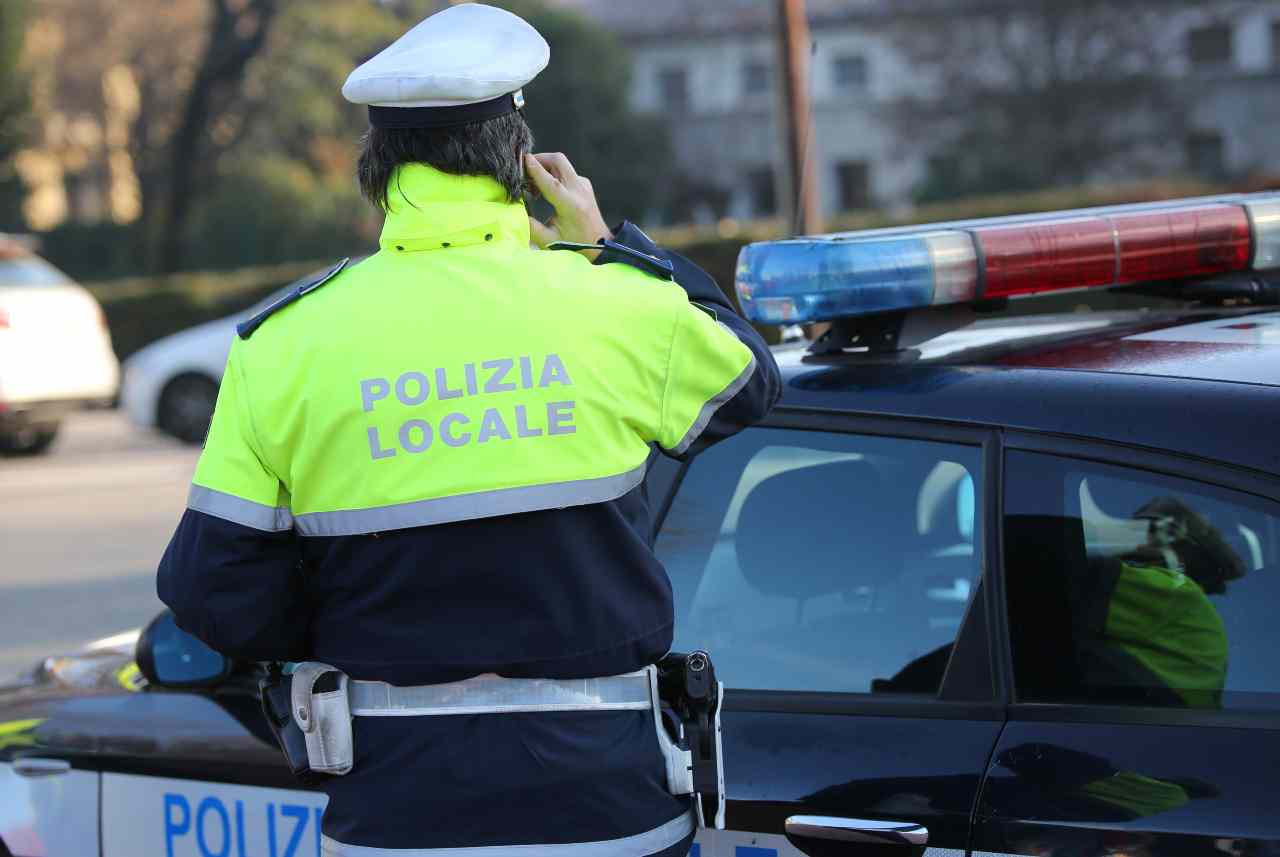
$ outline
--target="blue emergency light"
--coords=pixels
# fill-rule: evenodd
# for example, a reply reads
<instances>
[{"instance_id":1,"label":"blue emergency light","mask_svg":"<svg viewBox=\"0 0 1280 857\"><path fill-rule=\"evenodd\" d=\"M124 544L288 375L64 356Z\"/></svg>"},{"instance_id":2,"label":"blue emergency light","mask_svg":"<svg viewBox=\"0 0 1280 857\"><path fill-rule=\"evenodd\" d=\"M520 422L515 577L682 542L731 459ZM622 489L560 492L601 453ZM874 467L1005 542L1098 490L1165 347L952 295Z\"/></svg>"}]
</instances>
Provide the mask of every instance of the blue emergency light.
<instances>
[{"instance_id":1,"label":"blue emergency light","mask_svg":"<svg viewBox=\"0 0 1280 857\"><path fill-rule=\"evenodd\" d=\"M1240 194L1178 201L1095 208L1035 215L994 218L754 243L743 248L737 262L736 287L745 315L754 322L770 324L805 323L952 304L1224 274L1236 271L1280 269L1280 194Z\"/></svg>"}]
</instances>

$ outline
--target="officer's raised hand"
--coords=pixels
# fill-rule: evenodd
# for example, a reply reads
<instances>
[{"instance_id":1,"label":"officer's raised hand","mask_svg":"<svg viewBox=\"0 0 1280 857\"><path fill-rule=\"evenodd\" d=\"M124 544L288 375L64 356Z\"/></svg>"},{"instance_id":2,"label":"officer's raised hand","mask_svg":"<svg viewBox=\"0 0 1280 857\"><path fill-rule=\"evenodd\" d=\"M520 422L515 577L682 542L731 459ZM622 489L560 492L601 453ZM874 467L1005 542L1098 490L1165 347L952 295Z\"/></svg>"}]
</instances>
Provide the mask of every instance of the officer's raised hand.
<instances>
[{"instance_id":1,"label":"officer's raised hand","mask_svg":"<svg viewBox=\"0 0 1280 857\"><path fill-rule=\"evenodd\" d=\"M540 193L555 208L555 214L547 225L530 216L530 228L533 241L540 247L559 241L587 244L595 244L601 239L613 239L613 234L605 223L589 179L579 176L567 157L560 153L525 154L525 168Z\"/></svg>"}]
</instances>

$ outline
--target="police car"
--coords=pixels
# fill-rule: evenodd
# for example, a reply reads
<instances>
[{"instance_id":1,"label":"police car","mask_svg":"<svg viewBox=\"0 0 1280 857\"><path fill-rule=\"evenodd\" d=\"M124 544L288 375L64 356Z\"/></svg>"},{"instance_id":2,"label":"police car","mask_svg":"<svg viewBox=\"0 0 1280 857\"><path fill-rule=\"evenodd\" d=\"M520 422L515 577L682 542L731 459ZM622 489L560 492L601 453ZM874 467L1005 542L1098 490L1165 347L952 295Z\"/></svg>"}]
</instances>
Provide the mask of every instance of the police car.
<instances>
[{"instance_id":1,"label":"police car","mask_svg":"<svg viewBox=\"0 0 1280 857\"><path fill-rule=\"evenodd\" d=\"M736 283L744 311L756 322L831 325L813 345L780 348L787 391L771 418L683 463L656 457L646 481L658 522L654 540L676 592L678 649L708 648L727 687L723 719L729 829L699 831L696 857L799 855L1269 855L1280 849L1280 672L1274 655L1280 642L1280 286L1280 197L1255 194L762 243L743 250ZM254 665L230 664L178 630L164 614L135 642L126 636L74 657L52 658L0 698L0 855L317 856L323 796L293 783L259 713ZM1025 313L1058 300L1067 311Z\"/></svg>"}]
</instances>

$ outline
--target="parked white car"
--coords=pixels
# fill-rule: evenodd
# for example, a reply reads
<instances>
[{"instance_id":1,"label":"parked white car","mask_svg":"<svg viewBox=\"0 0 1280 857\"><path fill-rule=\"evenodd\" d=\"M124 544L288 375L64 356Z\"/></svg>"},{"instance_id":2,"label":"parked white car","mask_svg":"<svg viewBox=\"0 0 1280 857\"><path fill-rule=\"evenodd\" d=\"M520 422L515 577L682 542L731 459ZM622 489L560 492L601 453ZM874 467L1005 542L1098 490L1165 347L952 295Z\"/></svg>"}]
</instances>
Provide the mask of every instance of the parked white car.
<instances>
[{"instance_id":1,"label":"parked white car","mask_svg":"<svg viewBox=\"0 0 1280 857\"><path fill-rule=\"evenodd\" d=\"M250 317L287 292L292 285L274 293L254 306L241 312L164 337L135 352L124 362L124 376L121 389L121 406L131 421L139 426L158 429L188 443L203 443L212 416L220 383L238 323Z\"/></svg>"},{"instance_id":2,"label":"parked white car","mask_svg":"<svg viewBox=\"0 0 1280 857\"><path fill-rule=\"evenodd\" d=\"M0 234L0 454L37 454L46 450L54 440L64 416L76 409L109 403L114 399L119 385L120 367L112 346L103 311L95 297L56 268L30 251L21 241Z\"/></svg>"}]
</instances>

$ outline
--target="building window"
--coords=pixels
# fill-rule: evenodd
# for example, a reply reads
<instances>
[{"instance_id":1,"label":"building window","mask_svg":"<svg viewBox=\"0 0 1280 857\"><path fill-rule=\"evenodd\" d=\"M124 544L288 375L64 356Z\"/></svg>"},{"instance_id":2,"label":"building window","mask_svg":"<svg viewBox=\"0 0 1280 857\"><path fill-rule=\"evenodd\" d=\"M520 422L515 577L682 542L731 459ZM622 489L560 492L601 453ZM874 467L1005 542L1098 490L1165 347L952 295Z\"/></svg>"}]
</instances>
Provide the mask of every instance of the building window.
<instances>
[{"instance_id":1,"label":"building window","mask_svg":"<svg viewBox=\"0 0 1280 857\"><path fill-rule=\"evenodd\" d=\"M690 106L690 97L688 75L688 69L681 67L668 67L658 71L658 86L662 109L680 112L687 111Z\"/></svg>"},{"instance_id":2,"label":"building window","mask_svg":"<svg viewBox=\"0 0 1280 857\"><path fill-rule=\"evenodd\" d=\"M764 95L769 91L771 83L770 66L764 61L752 60L745 63L742 70L742 84L743 96L747 98L754 98Z\"/></svg>"},{"instance_id":3,"label":"building window","mask_svg":"<svg viewBox=\"0 0 1280 857\"><path fill-rule=\"evenodd\" d=\"M867 88L869 76L868 71L868 63L866 57L859 55L843 55L835 58L833 62L833 75L836 86L843 89L854 90L862 90Z\"/></svg>"},{"instance_id":4,"label":"building window","mask_svg":"<svg viewBox=\"0 0 1280 857\"><path fill-rule=\"evenodd\" d=\"M1232 28L1226 24L1215 24L1193 29L1188 33L1187 40L1188 59L1194 67L1209 67L1229 65L1233 59Z\"/></svg>"},{"instance_id":5,"label":"building window","mask_svg":"<svg viewBox=\"0 0 1280 857\"><path fill-rule=\"evenodd\" d=\"M869 207L870 203L869 168L867 163L862 161L839 162L836 166L839 209L843 211L862 209Z\"/></svg>"},{"instance_id":6,"label":"building window","mask_svg":"<svg viewBox=\"0 0 1280 857\"><path fill-rule=\"evenodd\" d=\"M1193 174L1210 178L1221 178L1225 176L1226 170L1223 135L1214 131L1194 132L1188 136L1186 144L1188 167Z\"/></svg>"},{"instance_id":7,"label":"building window","mask_svg":"<svg viewBox=\"0 0 1280 857\"><path fill-rule=\"evenodd\" d=\"M769 165L748 170L748 182L752 216L773 216L777 210L777 201L773 169Z\"/></svg>"}]
</instances>

